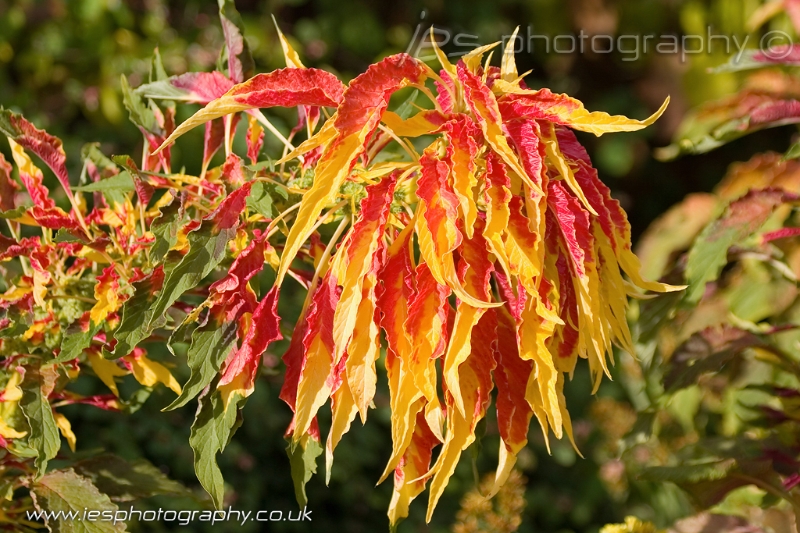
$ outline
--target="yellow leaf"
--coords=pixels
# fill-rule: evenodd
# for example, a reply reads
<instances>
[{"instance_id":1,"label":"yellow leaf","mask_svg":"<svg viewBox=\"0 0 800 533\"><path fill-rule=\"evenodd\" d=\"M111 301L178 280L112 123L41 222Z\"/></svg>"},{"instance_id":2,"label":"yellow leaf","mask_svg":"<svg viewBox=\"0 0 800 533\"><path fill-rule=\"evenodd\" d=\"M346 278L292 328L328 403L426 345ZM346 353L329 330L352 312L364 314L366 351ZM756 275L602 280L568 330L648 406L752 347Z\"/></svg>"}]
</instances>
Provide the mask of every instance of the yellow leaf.
<instances>
[{"instance_id":1,"label":"yellow leaf","mask_svg":"<svg viewBox=\"0 0 800 533\"><path fill-rule=\"evenodd\" d=\"M90 318L93 324L101 324L109 314L117 310L121 304L117 292L119 287L114 270L113 264L105 270L101 276L98 276L94 291L96 302L90 312Z\"/></svg>"},{"instance_id":2,"label":"yellow leaf","mask_svg":"<svg viewBox=\"0 0 800 533\"><path fill-rule=\"evenodd\" d=\"M388 512L390 523L393 529L400 520L408 516L409 504L424 490L428 477L426 473L429 466L432 453L432 448L440 442L427 426L423 417L417 418L412 437L403 458L403 464L396 469L393 494Z\"/></svg>"},{"instance_id":3,"label":"yellow leaf","mask_svg":"<svg viewBox=\"0 0 800 533\"><path fill-rule=\"evenodd\" d=\"M422 111L407 119L403 119L398 115L391 111L386 111L381 119L384 125L399 137L417 137L430 134L438 130L448 117L437 111L433 110Z\"/></svg>"},{"instance_id":4,"label":"yellow leaf","mask_svg":"<svg viewBox=\"0 0 800 533\"><path fill-rule=\"evenodd\" d=\"M448 408L447 425L447 431L442 450L429 474L433 474L430 489L426 522L430 522L434 509L457 465L462 452L475 441L475 426L485 414L490 390L480 390L481 380L475 365L479 366L485 364L476 357L471 357L459 369L459 379L467 408L464 417L458 409L454 409L452 396L446 392L445 396ZM488 371L483 379L490 380Z\"/></svg>"},{"instance_id":5,"label":"yellow leaf","mask_svg":"<svg viewBox=\"0 0 800 533\"><path fill-rule=\"evenodd\" d=\"M441 50L435 37L434 27L430 26L430 43L433 50L443 69L454 78L456 77L456 67L450 62L445 53Z\"/></svg>"},{"instance_id":6,"label":"yellow leaf","mask_svg":"<svg viewBox=\"0 0 800 533\"><path fill-rule=\"evenodd\" d=\"M362 298L358 306L358 310L346 361L346 370L348 386L360 416L362 423L366 423L367 410L376 392L377 380L377 374L375 364L380 355L380 330L374 320L376 310L375 299L375 287L377 280L375 275L371 274L365 277Z\"/></svg>"},{"instance_id":7,"label":"yellow leaf","mask_svg":"<svg viewBox=\"0 0 800 533\"><path fill-rule=\"evenodd\" d=\"M632 119L618 115L610 115L604 112L588 112L580 101L565 95L555 95L546 89L542 89L548 97L546 106L542 105L539 111L546 111L546 114L554 117L550 120L574 129L594 134L598 137L606 133L636 131L651 125L663 114L670 102L669 95L659 109L649 117L643 120ZM496 81L493 89L504 94L535 95L541 91L522 89L517 85L501 79ZM539 103L528 104L536 107Z\"/></svg>"},{"instance_id":8,"label":"yellow leaf","mask_svg":"<svg viewBox=\"0 0 800 533\"><path fill-rule=\"evenodd\" d=\"M486 52L491 50L502 42L498 41L474 49L462 57L462 59L467 67L474 74L481 65L481 61L483 56Z\"/></svg>"},{"instance_id":9,"label":"yellow leaf","mask_svg":"<svg viewBox=\"0 0 800 533\"><path fill-rule=\"evenodd\" d=\"M92 369L100 380L112 391L115 396L119 396L118 389L114 378L127 375L129 372L119 367L115 361L111 361L104 358L95 352L89 350L88 355L88 360Z\"/></svg>"},{"instance_id":10,"label":"yellow leaf","mask_svg":"<svg viewBox=\"0 0 800 533\"><path fill-rule=\"evenodd\" d=\"M342 436L347 432L358 410L349 386L347 379L343 379L339 387L332 395L332 415L331 428L329 432L326 447L326 485L329 484L333 460L333 453Z\"/></svg>"},{"instance_id":11,"label":"yellow leaf","mask_svg":"<svg viewBox=\"0 0 800 533\"><path fill-rule=\"evenodd\" d=\"M163 384L180 396L181 388L179 384L166 367L155 361L148 359L144 354L136 356L130 355L123 358L126 362L130 364L134 378L141 384L148 387L152 387L159 383Z\"/></svg>"},{"instance_id":12,"label":"yellow leaf","mask_svg":"<svg viewBox=\"0 0 800 533\"><path fill-rule=\"evenodd\" d=\"M590 204L576 179L573 171L567 162L561 151L556 137L554 124L550 123L542 132L548 161L553 163L561 176L575 194L580 200L584 208L593 215L597 216L598 214Z\"/></svg>"},{"instance_id":13,"label":"yellow leaf","mask_svg":"<svg viewBox=\"0 0 800 533\"><path fill-rule=\"evenodd\" d=\"M16 430L8 425L4 420L0 419L0 436L7 439L17 439L25 437L27 434L27 432L21 432Z\"/></svg>"},{"instance_id":14,"label":"yellow leaf","mask_svg":"<svg viewBox=\"0 0 800 533\"><path fill-rule=\"evenodd\" d=\"M485 309L477 309L463 302L458 303L453 329L444 360L443 378L450 392L453 396L454 402L462 417L466 417L464 402L461 391L462 385L459 380L459 367L469 357L471 350L471 336L473 328L484 314Z\"/></svg>"},{"instance_id":15,"label":"yellow leaf","mask_svg":"<svg viewBox=\"0 0 800 533\"><path fill-rule=\"evenodd\" d=\"M325 403L332 390L332 374L334 367L334 349L331 332L336 304L336 280L331 276L329 271L314 294L306 318L308 326L303 342L305 348L297 389L293 437L294 443L302 438L307 432L320 407Z\"/></svg>"},{"instance_id":16,"label":"yellow leaf","mask_svg":"<svg viewBox=\"0 0 800 533\"><path fill-rule=\"evenodd\" d=\"M351 164L365 140L366 131L362 130L360 135L347 136L339 142L335 149L327 151L317 165L313 185L304 195L294 223L291 227L284 248L279 269L277 274L276 285L281 286L284 277L301 246L306 241L320 214L325 206L335 201L337 192L349 174Z\"/></svg>"},{"instance_id":17,"label":"yellow leaf","mask_svg":"<svg viewBox=\"0 0 800 533\"><path fill-rule=\"evenodd\" d=\"M10 138L8 140L14 161L17 166L20 173L30 176L40 183L43 179L43 175L42 172L32 161L25 151L23 147Z\"/></svg>"},{"instance_id":18,"label":"yellow leaf","mask_svg":"<svg viewBox=\"0 0 800 533\"><path fill-rule=\"evenodd\" d=\"M274 16L274 14L272 17L283 51L287 67L301 68L305 68L297 53L290 44L285 36L280 29Z\"/></svg>"},{"instance_id":19,"label":"yellow leaf","mask_svg":"<svg viewBox=\"0 0 800 533\"><path fill-rule=\"evenodd\" d=\"M18 403L22 396L22 392L18 385L22 382L23 377L22 373L14 369L2 392L0 404L0 436L7 439L16 439L25 437L28 433L24 431L19 431L8 425L8 421L10 421L18 408Z\"/></svg>"},{"instance_id":20,"label":"yellow leaf","mask_svg":"<svg viewBox=\"0 0 800 533\"><path fill-rule=\"evenodd\" d=\"M678 286L645 280L640 274L641 266L639 258L628 248L617 251L617 257L620 265L634 284L640 288L656 292L673 292L685 289L685 285Z\"/></svg>"},{"instance_id":21,"label":"yellow leaf","mask_svg":"<svg viewBox=\"0 0 800 533\"><path fill-rule=\"evenodd\" d=\"M574 129L591 133L600 136L605 133L637 131L654 123L665 111L670 101L669 95L660 108L648 118L643 120L630 119L623 116L612 116L604 112L589 112L584 109L580 109L572 113L570 117L567 125Z\"/></svg>"},{"instance_id":22,"label":"yellow leaf","mask_svg":"<svg viewBox=\"0 0 800 533\"><path fill-rule=\"evenodd\" d=\"M2 402L11 403L11 402L16 403L22 398L22 392L18 385L22 382L23 377L21 373L15 370L14 370L5 386L5 387L0 398Z\"/></svg>"},{"instance_id":23,"label":"yellow leaf","mask_svg":"<svg viewBox=\"0 0 800 533\"><path fill-rule=\"evenodd\" d=\"M75 453L76 445L76 436L72 430L71 425L69 421L63 414L59 413L54 413L56 423L63 437L66 439L71 451Z\"/></svg>"},{"instance_id":24,"label":"yellow leaf","mask_svg":"<svg viewBox=\"0 0 800 533\"><path fill-rule=\"evenodd\" d=\"M246 372L239 372L229 383L219 386L217 389L223 402L223 409L227 412L232 401L249 396L255 390L250 384L250 375Z\"/></svg>"},{"instance_id":25,"label":"yellow leaf","mask_svg":"<svg viewBox=\"0 0 800 533\"><path fill-rule=\"evenodd\" d=\"M413 422L425 405L425 401L421 391L416 386L413 376L403 371L395 388L397 392L394 398L394 405L392 411L392 453L378 482L380 484L394 471L411 441L415 426ZM397 367L401 366L398 360Z\"/></svg>"},{"instance_id":26,"label":"yellow leaf","mask_svg":"<svg viewBox=\"0 0 800 533\"><path fill-rule=\"evenodd\" d=\"M416 225L417 234L419 239L420 253L424 262L428 265L434 278L442 285L446 285L462 300L477 308L490 308L500 306L502 302L488 302L480 300L467 293L458 279L453 258L451 251L440 256L437 254L433 236L424 219L425 206L421 203L417 208Z\"/></svg>"},{"instance_id":27,"label":"yellow leaf","mask_svg":"<svg viewBox=\"0 0 800 533\"><path fill-rule=\"evenodd\" d=\"M33 275L33 294L34 300L38 306L42 308L46 307L45 301L44 299L47 293L47 284L49 284L51 277L49 272L45 272L34 268Z\"/></svg>"},{"instance_id":28,"label":"yellow leaf","mask_svg":"<svg viewBox=\"0 0 800 533\"><path fill-rule=\"evenodd\" d=\"M331 118L326 121L316 134L309 138L285 156L275 163L278 165L290 161L318 147L327 145L336 137L337 132L334 126L336 117L335 113Z\"/></svg>"},{"instance_id":29,"label":"yellow leaf","mask_svg":"<svg viewBox=\"0 0 800 533\"><path fill-rule=\"evenodd\" d=\"M502 57L500 75L501 79L507 82L513 82L518 79L518 74L515 59L515 52L516 40L519 30L519 26L517 26L512 34L510 39L506 45Z\"/></svg>"},{"instance_id":30,"label":"yellow leaf","mask_svg":"<svg viewBox=\"0 0 800 533\"><path fill-rule=\"evenodd\" d=\"M533 360L536 371L531 373L526 390L526 399L536 413L538 408L543 409L549 423L556 437L560 439L562 435L562 420L556 387L557 377L560 373L556 370L552 355L547 348L547 342L553 334L555 327L561 320L558 316L548 309L539 298L529 298L522 314L522 322L518 327L520 358L524 360ZM546 425L542 430L547 433Z\"/></svg>"},{"instance_id":31,"label":"yellow leaf","mask_svg":"<svg viewBox=\"0 0 800 533\"><path fill-rule=\"evenodd\" d=\"M603 527L600 531L600 533L662 533L652 523L643 521L633 516L627 516L625 520L624 524L610 524Z\"/></svg>"}]
</instances>

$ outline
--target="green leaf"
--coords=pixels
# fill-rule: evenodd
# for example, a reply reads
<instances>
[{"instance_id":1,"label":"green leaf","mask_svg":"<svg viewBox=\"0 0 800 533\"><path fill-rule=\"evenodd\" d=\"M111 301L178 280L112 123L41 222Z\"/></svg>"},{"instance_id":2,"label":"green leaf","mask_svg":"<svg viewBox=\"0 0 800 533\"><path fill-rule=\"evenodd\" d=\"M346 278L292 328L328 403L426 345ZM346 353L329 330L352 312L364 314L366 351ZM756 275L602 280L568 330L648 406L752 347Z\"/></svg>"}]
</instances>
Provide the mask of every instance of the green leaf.
<instances>
[{"instance_id":1,"label":"green leaf","mask_svg":"<svg viewBox=\"0 0 800 533\"><path fill-rule=\"evenodd\" d=\"M667 482L675 483L689 493L701 508L708 508L722 501L726 495L738 488L752 484L753 479L759 480L761 485L771 485L776 492L783 492L780 478L772 467L772 462L768 460L740 460L732 458L716 459L684 464L674 466L648 467L639 475L645 480L660 484Z\"/></svg>"},{"instance_id":2,"label":"green leaf","mask_svg":"<svg viewBox=\"0 0 800 533\"><path fill-rule=\"evenodd\" d=\"M25 214L28 208L24 206L19 206L12 210L5 211L0 213L0 218L13 220L19 218Z\"/></svg>"},{"instance_id":3,"label":"green leaf","mask_svg":"<svg viewBox=\"0 0 800 533\"><path fill-rule=\"evenodd\" d=\"M780 57L778 54L771 58L768 50L760 49L753 49L749 50L743 50L739 53L731 56L728 62L709 70L712 73L722 73L767 68L774 68L781 65L786 66L798 66L794 54L790 54L789 57Z\"/></svg>"},{"instance_id":4,"label":"green leaf","mask_svg":"<svg viewBox=\"0 0 800 533\"><path fill-rule=\"evenodd\" d=\"M211 391L204 394L200 399L198 411L192 427L189 442L194 452L194 459L195 471L199 481L205 489L211 496L216 508L221 508L223 503L224 489L224 481L216 460L217 454L223 451L242 422L240 411L247 399L235 392L226 411L221 394L215 391Z\"/></svg>"},{"instance_id":5,"label":"green leaf","mask_svg":"<svg viewBox=\"0 0 800 533\"><path fill-rule=\"evenodd\" d=\"M79 242L81 243L86 242L85 238L83 239L73 234L64 228L60 228L57 232L53 240L57 243L75 243Z\"/></svg>"},{"instance_id":6,"label":"green leaf","mask_svg":"<svg viewBox=\"0 0 800 533\"><path fill-rule=\"evenodd\" d=\"M729 458L721 460L691 464L683 464L675 466L663 466L646 468L641 475L643 479L658 483L668 482L677 483L694 483L702 481L718 480L723 479L731 473L736 467L736 460Z\"/></svg>"},{"instance_id":7,"label":"green leaf","mask_svg":"<svg viewBox=\"0 0 800 533\"><path fill-rule=\"evenodd\" d=\"M782 159L783 161L800 158L800 142L796 142L790 146L790 147L784 155Z\"/></svg>"},{"instance_id":8,"label":"green leaf","mask_svg":"<svg viewBox=\"0 0 800 533\"><path fill-rule=\"evenodd\" d=\"M123 171L105 179L79 187L75 187L74 190L86 192L101 192L103 196L112 206L124 204L126 198L129 193L135 190L133 179L128 171Z\"/></svg>"},{"instance_id":9,"label":"green leaf","mask_svg":"<svg viewBox=\"0 0 800 533\"><path fill-rule=\"evenodd\" d=\"M207 324L197 329L192 335L192 343L187 354L187 363L191 371L189 379L183 386L180 396L173 401L165 410L172 410L183 406L196 396L213 380L231 349L236 346L238 326L236 322L225 322L220 325L210 318Z\"/></svg>"},{"instance_id":10,"label":"green leaf","mask_svg":"<svg viewBox=\"0 0 800 533\"><path fill-rule=\"evenodd\" d=\"M119 173L119 170L116 164L104 154L102 152L99 147L100 143L85 143L81 150L81 159L91 161L98 169L102 178L107 178L115 175Z\"/></svg>"},{"instance_id":11,"label":"green leaf","mask_svg":"<svg viewBox=\"0 0 800 533\"><path fill-rule=\"evenodd\" d=\"M133 179L128 171L123 171L108 178L79 187L73 187L73 190L87 192L107 192L111 191L118 192L131 192L135 190Z\"/></svg>"},{"instance_id":12,"label":"green leaf","mask_svg":"<svg viewBox=\"0 0 800 533\"><path fill-rule=\"evenodd\" d=\"M128 414L132 414L139 410L144 404L152 393L153 387L142 387L135 390L128 399L122 402L122 412Z\"/></svg>"},{"instance_id":13,"label":"green leaf","mask_svg":"<svg viewBox=\"0 0 800 533\"><path fill-rule=\"evenodd\" d=\"M181 484L170 479L156 467L144 459L138 459L134 461L127 461L112 454L104 454L80 461L74 465L75 472L91 480L96 487L113 501L118 502L125 502L164 494L173 495L187 495L189 491Z\"/></svg>"},{"instance_id":14,"label":"green leaf","mask_svg":"<svg viewBox=\"0 0 800 533\"><path fill-rule=\"evenodd\" d=\"M126 77L121 75L120 81L123 98L123 103L129 113L130 120L137 126L142 128L148 132L159 134L163 133L158 126L154 113L143 101L141 97L133 91Z\"/></svg>"},{"instance_id":15,"label":"green leaf","mask_svg":"<svg viewBox=\"0 0 800 533\"><path fill-rule=\"evenodd\" d=\"M24 378L20 386L22 393L19 405L28 422L30 429L28 440L29 445L38 452L35 461L38 477L46 472L48 461L56 456L60 448L61 442L59 433L51 407L43 390L46 382L39 366L27 366Z\"/></svg>"},{"instance_id":16,"label":"green leaf","mask_svg":"<svg viewBox=\"0 0 800 533\"><path fill-rule=\"evenodd\" d=\"M80 319L68 327L62 338L61 350L58 356L52 363L61 363L72 360L80 356L84 349L89 347L93 338L101 328L102 324L90 324L86 332L81 328Z\"/></svg>"},{"instance_id":17,"label":"green leaf","mask_svg":"<svg viewBox=\"0 0 800 533\"><path fill-rule=\"evenodd\" d=\"M150 259L155 263L160 263L166 255L169 250L177 243L178 235L178 231L183 221L183 206L180 200L176 201L173 193L173 199L168 205L161 207L159 216L153 220L150 230L155 235L155 241L150 250Z\"/></svg>"},{"instance_id":18,"label":"green leaf","mask_svg":"<svg viewBox=\"0 0 800 533\"><path fill-rule=\"evenodd\" d=\"M307 504L307 498L305 489L306 483L310 480L311 476L317 472L317 458L323 453L323 448L320 442L309 434L305 434L297 443L290 442L286 449L288 455L290 460L291 472L295 490L295 495L299 506L304 508Z\"/></svg>"},{"instance_id":19,"label":"green leaf","mask_svg":"<svg viewBox=\"0 0 800 533\"><path fill-rule=\"evenodd\" d=\"M112 357L116 358L126 356L142 340L148 336L150 332L144 329L150 324L153 313L153 305L163 284L163 270L159 267L146 278L132 284L134 291L133 296L125 302L122 308L121 321L114 334L117 343L113 354L104 353L104 357Z\"/></svg>"},{"instance_id":20,"label":"green leaf","mask_svg":"<svg viewBox=\"0 0 800 533\"><path fill-rule=\"evenodd\" d=\"M225 256L228 242L236 235L236 227L228 228L216 228L216 221L207 218L198 229L188 234L189 251L177 263L168 261L165 271L165 280L163 288L154 304L150 314L150 319L145 325L145 331L148 335L155 327L155 323L162 318L167 309L185 292L197 286L213 269L217 267Z\"/></svg>"},{"instance_id":21,"label":"green leaf","mask_svg":"<svg viewBox=\"0 0 800 533\"><path fill-rule=\"evenodd\" d=\"M150 98L168 100L166 101L179 100L187 100L187 94L192 94L185 89L177 87L171 81L180 76L173 76L173 77L161 80L154 81L140 86L135 89L136 94Z\"/></svg>"},{"instance_id":22,"label":"green leaf","mask_svg":"<svg viewBox=\"0 0 800 533\"><path fill-rule=\"evenodd\" d=\"M272 198L263 182L258 181L253 184L249 197L247 198L246 205L249 210L257 212L267 219L272 219L274 215L272 207L273 203Z\"/></svg>"},{"instance_id":23,"label":"green leaf","mask_svg":"<svg viewBox=\"0 0 800 533\"><path fill-rule=\"evenodd\" d=\"M75 513L74 516L81 517L86 510L115 513L119 508L112 503L108 496L99 491L89 480L79 475L71 469L50 472L33 485L31 493L35 507L39 512L58 513ZM67 533L98 533L121 532L127 531L124 521L115 524L111 521L92 521L88 520L60 518L56 520L44 520L50 532Z\"/></svg>"},{"instance_id":24,"label":"green leaf","mask_svg":"<svg viewBox=\"0 0 800 533\"><path fill-rule=\"evenodd\" d=\"M665 370L664 386L669 393L696 384L701 375L711 372L717 373L744 350L751 347L764 344L755 334L726 325L718 327L710 327L694 334L676 349L670 357Z\"/></svg>"},{"instance_id":25,"label":"green leaf","mask_svg":"<svg viewBox=\"0 0 800 533\"><path fill-rule=\"evenodd\" d=\"M162 59L158 48L155 48L151 62L151 66L150 70L149 81L152 82L161 81L167 79L168 75L163 65Z\"/></svg>"},{"instance_id":26,"label":"green leaf","mask_svg":"<svg viewBox=\"0 0 800 533\"><path fill-rule=\"evenodd\" d=\"M245 165L244 168L249 171L253 172L255 174L263 170L268 169L270 173L275 172L275 166L273 160L267 156L267 159L263 161L260 161L252 165Z\"/></svg>"},{"instance_id":27,"label":"green leaf","mask_svg":"<svg viewBox=\"0 0 800 533\"><path fill-rule=\"evenodd\" d=\"M12 338L22 334L30 327L30 325L24 316L16 310L13 310L8 314L11 321L11 325L1 330L0 331L0 339L5 338Z\"/></svg>"},{"instance_id":28,"label":"green leaf","mask_svg":"<svg viewBox=\"0 0 800 533\"><path fill-rule=\"evenodd\" d=\"M415 103L420 93L419 89L414 89L410 95L404 102L399 105L395 111L395 113L403 119L408 119L416 111L417 107Z\"/></svg>"},{"instance_id":29,"label":"green leaf","mask_svg":"<svg viewBox=\"0 0 800 533\"><path fill-rule=\"evenodd\" d=\"M687 302L697 302L704 293L707 282L716 280L727 261L727 250L735 244L741 244L758 231L767 221L777 207L787 201L786 193L776 189L752 190L746 195L730 204L721 218L715 220L707 225L695 241L689 252L686 270L686 275L689 286L686 292Z\"/></svg>"}]
</instances>

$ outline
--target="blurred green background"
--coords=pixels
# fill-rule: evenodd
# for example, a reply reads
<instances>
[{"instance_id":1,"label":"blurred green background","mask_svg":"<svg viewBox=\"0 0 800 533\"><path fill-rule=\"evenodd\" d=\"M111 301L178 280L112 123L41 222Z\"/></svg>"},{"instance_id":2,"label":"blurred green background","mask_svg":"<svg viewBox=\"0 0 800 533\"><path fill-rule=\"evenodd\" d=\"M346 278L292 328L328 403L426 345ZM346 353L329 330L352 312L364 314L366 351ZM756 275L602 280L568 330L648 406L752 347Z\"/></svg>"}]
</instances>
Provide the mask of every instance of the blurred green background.
<instances>
[{"instance_id":1,"label":"blurred green background","mask_svg":"<svg viewBox=\"0 0 800 533\"><path fill-rule=\"evenodd\" d=\"M139 154L142 134L129 122L119 90L119 75L126 74L134 87L147 79L152 51L158 46L169 74L215 68L222 45L216 2L147 0L0 0L0 104L23 113L35 124L62 138L74 166L83 143L98 141L106 154ZM431 24L483 44L496 41L520 25L522 35L594 34L673 35L712 33L744 36L747 17L762 3L758 0L507 0L446 2L442 0L387 2L359 0L236 1L259 72L285 66L271 17L275 17L308 66L324 68L350 79L382 56L407 50L414 37ZM648 53L631 62L632 55L619 52L554 54L537 47L517 55L519 71L532 70L527 85L571 93L593 110L644 118L671 95L671 107L655 126L640 132L602 137L580 135L602 176L629 214L635 237L656 217L691 192L711 190L730 164L767 149L787 149L792 129L778 128L744 138L708 154L665 163L654 161L651 149L668 144L688 108L737 89L736 74L709 74L706 69L728 59L723 50L682 61L679 55ZM583 460L566 443L556 442L549 457L538 427L531 426L531 445L519 462L528 482L522 532L592 532L631 513L665 524L689 512L688 502L673 488L629 481L615 457L615 442L636 419L620 383L631 378L614 369L616 381L604 384L598 398L590 397L588 377L580 370L566 389ZM215 527L215 531L385 531L391 485L374 486L391 451L387 391L382 389L367 427L356 424L338 448L330 488L317 476L307 485L312 523L278 523L262 530L256 525ZM276 398L282 377L277 373L262 377L245 410L245 422L219 462L230 489L228 501L238 509L294 510L294 497L282 435L291 417L288 408ZM132 417L78 407L64 409L77 433L79 449L103 448L131 459L142 455L188 486L197 487L188 440L192 408L161 414L172 393L160 390ZM399 527L401 532L449 532L463 494L475 485L469 452L465 454L429 526L424 523L425 494L413 505L411 517ZM173 168L197 172L202 151L202 129L195 129L173 153ZM480 473L493 469L499 439L490 419L477 463ZM288 130L295 118L293 112L272 114L278 127ZM792 31L782 15L771 24ZM177 119L184 120L193 110L183 105ZM462 51L451 42L444 47L448 52ZM185 367L176 369L179 379L186 379ZM8 155L8 145L0 142L0 150ZM268 150L279 146L268 137Z\"/></svg>"}]
</instances>

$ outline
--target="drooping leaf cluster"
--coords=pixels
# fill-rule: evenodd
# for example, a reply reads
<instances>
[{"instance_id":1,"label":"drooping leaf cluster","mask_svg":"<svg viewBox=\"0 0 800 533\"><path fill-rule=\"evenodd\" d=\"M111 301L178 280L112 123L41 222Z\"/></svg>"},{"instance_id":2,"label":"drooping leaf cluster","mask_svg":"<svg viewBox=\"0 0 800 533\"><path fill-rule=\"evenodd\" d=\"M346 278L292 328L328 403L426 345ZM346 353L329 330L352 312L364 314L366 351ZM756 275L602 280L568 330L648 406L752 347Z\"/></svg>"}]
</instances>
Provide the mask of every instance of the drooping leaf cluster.
<instances>
[{"instance_id":1,"label":"drooping leaf cluster","mask_svg":"<svg viewBox=\"0 0 800 533\"><path fill-rule=\"evenodd\" d=\"M168 76L156 57L149 82L134 89L123 79L124 104L145 142L139 164L126 155L109 158L93 144L83 150L84 171L76 187L67 174L62 143L11 111L0 110L0 129L10 142L18 181L12 177L12 165L0 159L0 206L10 234L0 239L0 260L14 265L0 300L0 340L6 381L0 430L8 458L32 460L31 472L48 477L47 464L60 450L58 431L75 447L68 420L55 409L74 402L115 410L135 409L143 394L122 398L118 382L131 376L146 392L160 383L178 394L168 410L199 402L190 438L198 478L219 508L225 490L216 459L242 422L241 409L256 386L264 353L291 330L281 397L295 414L286 435L298 501L305 503L305 485L324 449L329 477L335 448L357 415L365 422L384 368L390 393L392 445L383 479L393 474L394 491L388 514L393 525L407 515L410 502L430 484L428 519L493 399L502 441L492 495L507 481L535 416L545 435L573 435L563 390L579 359L587 359L596 391L613 358L612 346L635 350L626 317L628 295L681 288L644 280L631 246L627 216L602 182L572 130L599 134L640 129L652 123L665 109L642 121L590 111L569 96L528 89L516 68L511 47L503 51L500 68L482 58L493 46L479 47L453 64L437 49L440 71L404 53L382 59L345 86L331 73L306 67L281 34L287 68L252 76L253 64L232 2L219 1L228 69ZM199 124L206 129L201 173L197 177L172 169L170 147L177 138ZM165 363L148 357L148 344L165 342L174 353L185 353L191 377L181 387ZM308 294L298 322L281 326L280 298L299 286ZM89 370L109 389L107 394L81 397L67 388L83 370ZM276 129L260 109L297 107L298 125L286 136ZM68 205L58 205L31 153L53 170ZM265 132L276 135L286 148L280 160L261 159ZM330 400L332 420L324 448L316 413ZM204 106L182 125L175 125L176 102ZM390 112L391 95L408 87L418 93ZM232 151L238 126L246 129L246 157ZM67 469L56 482L84 483ZM210 168L212 156L223 149L223 165ZM259 283L271 271L272 287Z\"/></svg>"}]
</instances>

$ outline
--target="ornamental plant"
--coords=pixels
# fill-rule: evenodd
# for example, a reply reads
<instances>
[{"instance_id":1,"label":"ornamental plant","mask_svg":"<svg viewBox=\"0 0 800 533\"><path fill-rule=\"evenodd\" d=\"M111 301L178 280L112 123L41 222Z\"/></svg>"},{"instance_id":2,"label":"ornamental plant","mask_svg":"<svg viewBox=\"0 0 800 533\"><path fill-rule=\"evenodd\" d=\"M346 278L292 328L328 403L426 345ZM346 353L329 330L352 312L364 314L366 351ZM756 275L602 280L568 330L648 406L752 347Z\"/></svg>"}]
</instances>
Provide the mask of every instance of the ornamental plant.
<instances>
[{"instance_id":1,"label":"ornamental plant","mask_svg":"<svg viewBox=\"0 0 800 533\"><path fill-rule=\"evenodd\" d=\"M106 156L93 144L82 150L83 170L76 186L69 177L62 143L12 111L0 110L0 128L10 142L14 164L0 160L0 206L8 231L0 236L5 288L0 300L0 343L3 391L0 415L7 502L27 489L40 509L55 505L54 474L101 494L79 467L47 471L60 449L59 431L73 448L76 441L59 407L76 402L118 411L134 410L156 385L171 388L178 396L166 409L178 409L197 398L198 407L190 438L197 476L217 507L222 507L223 481L216 460L241 422L241 409L255 387L266 349L286 335L285 376L280 396L295 415L285 434L299 504L305 505L305 486L323 450L329 477L335 449L357 415L364 424L384 369L390 394L392 444L382 481L393 474L394 490L388 513L392 526L407 515L410 502L429 486L428 519L494 397L501 443L491 496L507 481L535 416L545 436L573 438L563 387L580 359L587 359L596 391L613 358L612 345L635 352L626 317L627 297L682 288L642 279L625 214L597 174L574 132L604 133L642 129L658 118L668 103L645 121L588 111L573 97L527 88L514 63L513 46L503 51L500 68L491 65L492 44L473 50L454 64L435 46L439 70L403 53L378 61L346 86L332 73L307 67L281 34L287 68L253 76L254 67L233 2L220 0L220 15L226 42L224 69L167 76L156 52L149 82L133 90L123 77L124 104L144 137L142 157ZM201 173L196 177L171 166L171 146L187 131L203 124L205 131ZM150 358L153 344L166 344L173 354L184 354L191 375L180 385L168 370L173 362ZM260 110L274 107L297 108L299 122L286 136ZM107 394L85 397L70 390L76 378L90 372L108 388ZM294 325L281 324L281 302L304 290L302 313ZM60 190L52 195L31 155L37 156L56 175ZM266 131L286 147L275 160L261 152ZM200 104L203 108L176 128L176 105ZM317 413L329 400L332 415L324 446ZM233 135L238 127L246 128L247 154L233 152ZM131 374L141 388L124 398L117 381ZM408 88L414 93L400 105L389 104L393 93ZM211 168L212 156L222 149L225 163ZM74 501L58 501L61 506L84 506ZM255 283L269 271L270 283Z\"/></svg>"},{"instance_id":2,"label":"ornamental plant","mask_svg":"<svg viewBox=\"0 0 800 533\"><path fill-rule=\"evenodd\" d=\"M641 238L638 249L645 274L687 286L687 290L636 303L631 310L634 338L642 366L631 364L626 381L639 416L627 437L618 441L615 460L624 468L632 485L651 485L653 500L670 496L670 482L684 490L696 511L741 517L722 525L730 517L700 516L706 528L796 529L800 523L800 436L797 425L800 394L800 362L797 357L800 304L797 285L800 263L798 204L800 200L800 145L795 141L785 153L765 152L733 165L711 193L694 193L665 213ZM687 153L703 153L762 129L800 122L800 100L797 93L799 45L782 45L773 48L749 51L719 67L717 71L742 72L741 87L735 94L704 104L687 116L673 144L659 152L664 159ZM749 26L756 28L785 9L796 30L800 32L797 2L767 3L753 13Z\"/></svg>"}]
</instances>

